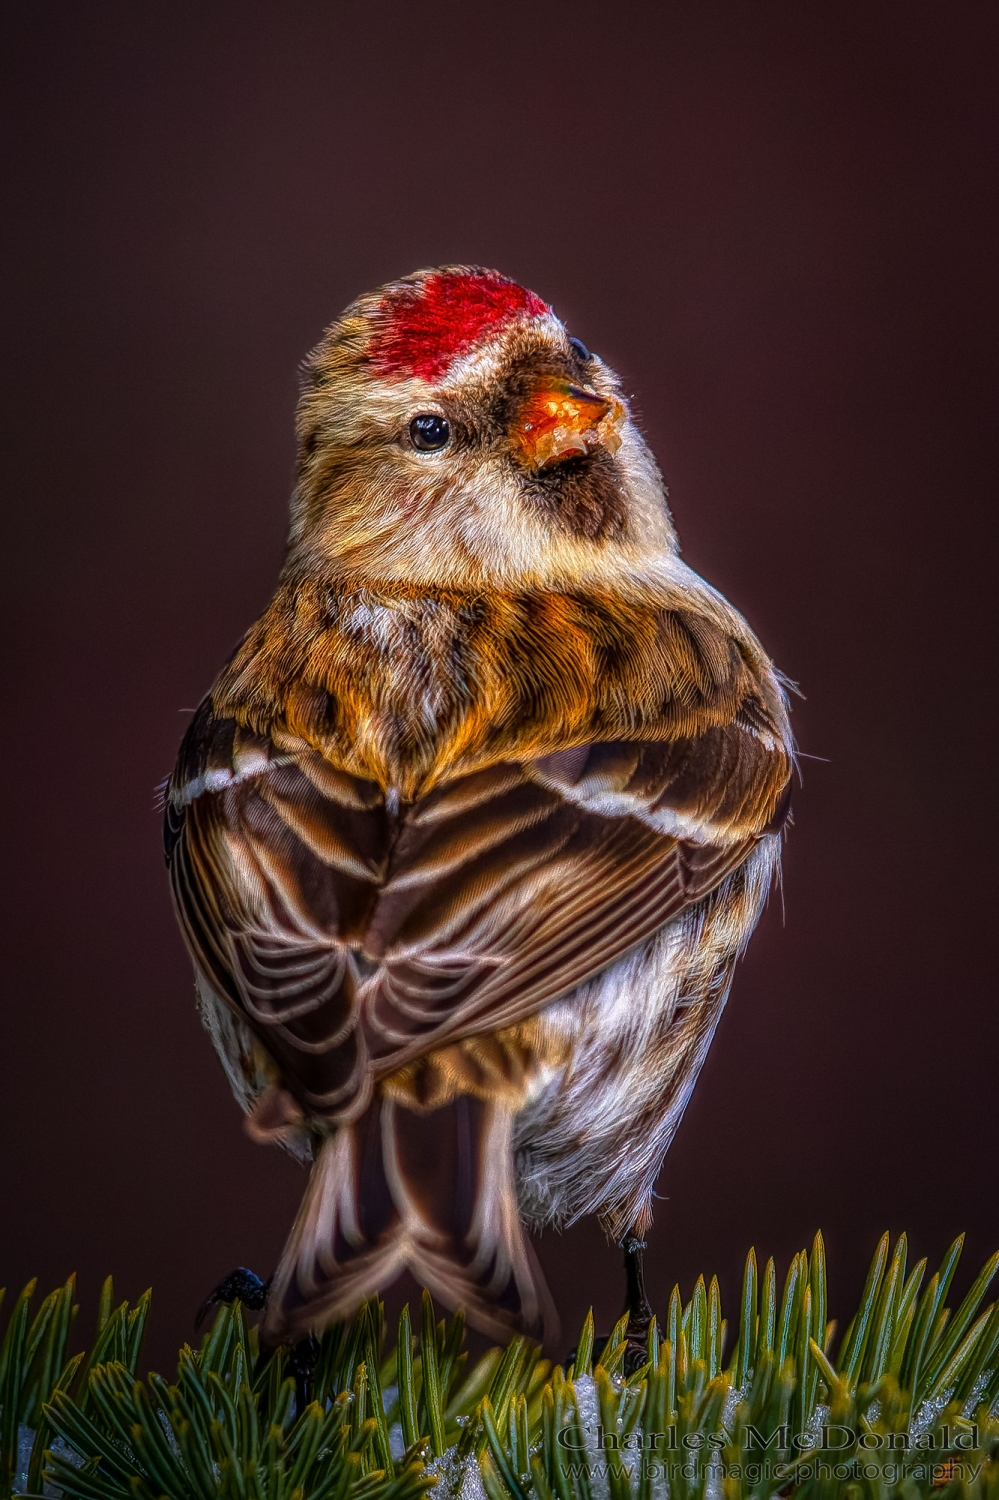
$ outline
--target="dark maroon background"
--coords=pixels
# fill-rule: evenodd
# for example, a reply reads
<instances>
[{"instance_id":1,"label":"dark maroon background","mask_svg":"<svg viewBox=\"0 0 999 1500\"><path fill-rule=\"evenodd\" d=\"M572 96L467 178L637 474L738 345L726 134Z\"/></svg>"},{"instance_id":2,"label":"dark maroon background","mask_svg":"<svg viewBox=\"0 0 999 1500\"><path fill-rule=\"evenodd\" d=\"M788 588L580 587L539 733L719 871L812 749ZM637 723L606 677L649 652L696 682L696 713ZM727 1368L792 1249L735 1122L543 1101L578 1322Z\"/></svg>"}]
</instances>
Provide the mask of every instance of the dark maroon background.
<instances>
[{"instance_id":1,"label":"dark maroon background","mask_svg":"<svg viewBox=\"0 0 999 1500\"><path fill-rule=\"evenodd\" d=\"M654 1297L717 1269L731 1310L746 1247L787 1257L823 1226L831 1253L834 1310L844 1311L882 1228L909 1229L916 1252L938 1255L961 1227L970 1230L966 1274L999 1239L995 1201L995 573L995 123L997 15L993 4L817 3L612 5L46 4L7 6L6 383L8 677L4 765L7 861L0 1280L52 1282L77 1268L90 1322L99 1277L112 1270L124 1294L155 1285L154 1362L166 1363L204 1290L236 1263L272 1268L303 1182L290 1159L250 1144L194 1011L190 971L169 908L154 801L187 719L229 649L268 598L280 560L290 474L297 363L346 300L390 277L446 259L490 264L536 288L622 374L666 473L687 559L740 606L806 698L794 711L805 760L780 896L770 902L665 1172L651 1252ZM569 1331L592 1299L605 1326L620 1306L617 1259L591 1223L540 1244Z\"/></svg>"}]
</instances>

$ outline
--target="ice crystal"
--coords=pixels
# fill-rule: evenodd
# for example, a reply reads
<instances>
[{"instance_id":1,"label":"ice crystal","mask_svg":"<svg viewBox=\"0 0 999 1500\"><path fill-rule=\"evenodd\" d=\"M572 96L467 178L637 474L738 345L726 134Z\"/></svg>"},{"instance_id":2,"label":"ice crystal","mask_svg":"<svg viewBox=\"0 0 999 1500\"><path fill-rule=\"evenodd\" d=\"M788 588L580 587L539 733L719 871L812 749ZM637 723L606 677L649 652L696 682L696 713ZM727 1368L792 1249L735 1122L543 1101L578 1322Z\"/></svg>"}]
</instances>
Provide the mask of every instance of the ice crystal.
<instances>
[{"instance_id":1,"label":"ice crystal","mask_svg":"<svg viewBox=\"0 0 999 1500\"><path fill-rule=\"evenodd\" d=\"M427 1473L434 1478L435 1484L432 1492L436 1500L487 1500L478 1464L474 1456L459 1458L457 1446L453 1446L438 1458L432 1460L427 1467Z\"/></svg>"},{"instance_id":2,"label":"ice crystal","mask_svg":"<svg viewBox=\"0 0 999 1500\"><path fill-rule=\"evenodd\" d=\"M954 1393L953 1387L949 1387L922 1403L910 1425L910 1434L914 1437L920 1436L932 1429L937 1420L952 1398ZM874 1402L867 1415L873 1420L872 1414Z\"/></svg>"}]
</instances>

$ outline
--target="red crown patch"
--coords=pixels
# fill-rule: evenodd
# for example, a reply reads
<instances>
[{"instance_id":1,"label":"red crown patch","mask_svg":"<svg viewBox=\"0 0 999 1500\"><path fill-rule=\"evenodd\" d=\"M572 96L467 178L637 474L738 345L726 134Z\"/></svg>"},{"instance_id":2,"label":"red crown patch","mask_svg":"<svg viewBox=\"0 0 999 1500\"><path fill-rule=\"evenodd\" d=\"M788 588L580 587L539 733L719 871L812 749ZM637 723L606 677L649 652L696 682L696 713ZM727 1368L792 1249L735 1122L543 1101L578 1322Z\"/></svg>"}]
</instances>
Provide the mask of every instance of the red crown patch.
<instances>
[{"instance_id":1,"label":"red crown patch","mask_svg":"<svg viewBox=\"0 0 999 1500\"><path fill-rule=\"evenodd\" d=\"M427 380L438 378L456 358L474 348L487 333L492 333L519 316L537 316L551 311L538 295L497 274L484 272L459 275L443 273L430 275L425 282L389 296L380 307L383 320L371 339L368 354L378 373L402 378L415 375Z\"/></svg>"}]
</instances>

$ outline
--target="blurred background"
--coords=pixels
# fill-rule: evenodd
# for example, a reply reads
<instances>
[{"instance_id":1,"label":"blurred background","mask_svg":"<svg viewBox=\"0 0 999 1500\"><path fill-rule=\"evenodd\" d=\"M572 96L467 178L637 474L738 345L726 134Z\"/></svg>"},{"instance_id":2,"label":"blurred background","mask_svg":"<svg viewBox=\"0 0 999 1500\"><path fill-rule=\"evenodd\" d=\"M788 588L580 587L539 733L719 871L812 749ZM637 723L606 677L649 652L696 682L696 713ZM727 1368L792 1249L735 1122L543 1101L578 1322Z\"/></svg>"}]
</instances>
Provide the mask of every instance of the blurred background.
<instances>
[{"instance_id":1,"label":"blurred background","mask_svg":"<svg viewBox=\"0 0 999 1500\"><path fill-rule=\"evenodd\" d=\"M295 1162L250 1143L195 1011L191 973L169 906L154 799L194 706L273 588L283 549L298 363L346 301L388 278L443 260L491 265L539 291L584 341L620 370L665 473L686 559L739 606L802 694L793 714L805 758L783 879L753 942L662 1178L648 1273L655 1302L717 1271L731 1316L746 1248L786 1261L822 1227L830 1250L833 1314L848 1311L881 1230L908 1230L914 1254L938 1257L957 1231L970 1235L959 1291L996 1242L995 596L996 102L999 15L994 6L861 1L570 6L346 3L34 4L5 7L4 363L5 877L0 1282L54 1284L76 1269L88 1328L105 1273L132 1297L153 1284L152 1365L166 1367L206 1290L237 1263L271 1271L304 1184ZM566 1348L591 1301L605 1331L622 1306L618 1256L590 1222L538 1245L564 1319Z\"/></svg>"}]
</instances>

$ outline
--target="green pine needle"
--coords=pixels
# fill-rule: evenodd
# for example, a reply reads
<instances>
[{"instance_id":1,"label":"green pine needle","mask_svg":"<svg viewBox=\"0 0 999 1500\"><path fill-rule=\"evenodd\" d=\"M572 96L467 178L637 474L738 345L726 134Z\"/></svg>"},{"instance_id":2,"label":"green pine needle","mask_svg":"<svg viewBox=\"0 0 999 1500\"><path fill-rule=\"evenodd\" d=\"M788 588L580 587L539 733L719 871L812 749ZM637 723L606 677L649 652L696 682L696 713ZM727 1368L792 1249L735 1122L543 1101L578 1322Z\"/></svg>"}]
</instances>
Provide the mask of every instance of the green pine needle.
<instances>
[{"instance_id":1,"label":"green pine needle","mask_svg":"<svg viewBox=\"0 0 999 1500\"><path fill-rule=\"evenodd\" d=\"M0 1495L64 1496L74 1500L417 1500L433 1488L439 1500L673 1500L768 1500L779 1493L807 1500L999 1500L999 1303L984 1305L999 1257L990 1259L954 1314L945 1305L963 1243L958 1239L922 1291L925 1261L906 1274L906 1240L880 1242L859 1305L834 1359L822 1236L789 1266L780 1299L772 1260L759 1279L755 1251L747 1257L734 1347L724 1366L726 1331L717 1281L699 1278L686 1305L676 1288L641 1370L626 1375L626 1318L615 1326L594 1363L595 1324L588 1315L569 1365L552 1367L530 1341L519 1337L467 1368L462 1315L439 1320L428 1292L422 1296L418 1339L407 1306L400 1317L395 1348L386 1348L382 1305L367 1304L351 1323L330 1328L320 1342L312 1403L299 1413L285 1350L263 1354L239 1304L222 1307L199 1349L181 1348L174 1384L158 1375L136 1378L150 1298L115 1306L110 1278L101 1290L95 1340L88 1353L68 1354L76 1308L73 1278L35 1305L34 1282L13 1302L0 1345Z\"/></svg>"}]
</instances>

